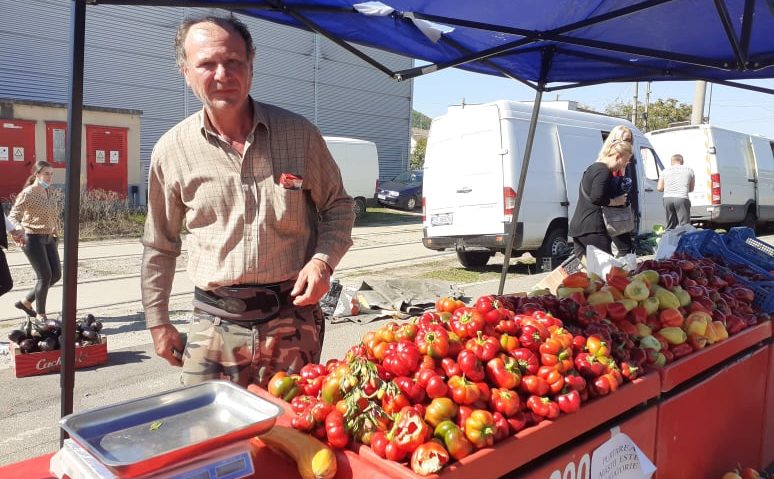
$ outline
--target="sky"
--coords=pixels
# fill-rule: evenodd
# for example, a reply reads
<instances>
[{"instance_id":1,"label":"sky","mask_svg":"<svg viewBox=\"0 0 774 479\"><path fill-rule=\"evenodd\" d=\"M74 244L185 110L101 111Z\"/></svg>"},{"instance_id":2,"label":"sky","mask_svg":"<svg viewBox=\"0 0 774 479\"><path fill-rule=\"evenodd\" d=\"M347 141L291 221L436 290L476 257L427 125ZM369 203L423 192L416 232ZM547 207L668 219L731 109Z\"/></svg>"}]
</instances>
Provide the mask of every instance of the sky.
<instances>
[{"instance_id":1,"label":"sky","mask_svg":"<svg viewBox=\"0 0 774 479\"><path fill-rule=\"evenodd\" d=\"M414 79L413 108L432 118L444 114L449 105L469 104L482 103L503 99L520 101L525 100L533 101L536 92L518 81L454 69L447 69ZM707 84L704 115L709 117L709 124L741 132L760 135L774 140L774 95L718 85ZM611 83L607 84L543 93L543 101L556 100L575 101L601 112L610 104L617 101L632 102L635 87L633 83ZM673 98L689 105L693 104L695 82L652 82L650 100ZM638 97L640 102L644 102L647 83L639 82ZM759 86L774 89L774 79L752 82Z\"/></svg>"}]
</instances>

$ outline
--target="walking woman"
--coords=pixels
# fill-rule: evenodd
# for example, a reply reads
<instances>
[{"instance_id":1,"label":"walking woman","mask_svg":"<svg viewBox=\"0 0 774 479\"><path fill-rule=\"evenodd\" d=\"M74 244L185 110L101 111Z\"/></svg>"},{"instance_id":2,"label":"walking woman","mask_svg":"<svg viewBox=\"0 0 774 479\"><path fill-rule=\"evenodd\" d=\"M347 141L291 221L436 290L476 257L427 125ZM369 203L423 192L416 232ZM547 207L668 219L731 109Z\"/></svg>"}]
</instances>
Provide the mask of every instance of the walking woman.
<instances>
[{"instance_id":1,"label":"walking woman","mask_svg":"<svg viewBox=\"0 0 774 479\"><path fill-rule=\"evenodd\" d=\"M61 266L57 246L56 229L58 214L54 198L49 188L53 177L53 168L47 161L37 161L23 189L18 195L9 215L9 219L16 225L21 225L26 236L26 243L23 250L37 276L37 281L33 289L29 291L25 297L15 303L15 307L24 311L28 316L46 319L46 302L49 288L61 278ZM34 300L36 309L31 306Z\"/></svg>"}]
</instances>

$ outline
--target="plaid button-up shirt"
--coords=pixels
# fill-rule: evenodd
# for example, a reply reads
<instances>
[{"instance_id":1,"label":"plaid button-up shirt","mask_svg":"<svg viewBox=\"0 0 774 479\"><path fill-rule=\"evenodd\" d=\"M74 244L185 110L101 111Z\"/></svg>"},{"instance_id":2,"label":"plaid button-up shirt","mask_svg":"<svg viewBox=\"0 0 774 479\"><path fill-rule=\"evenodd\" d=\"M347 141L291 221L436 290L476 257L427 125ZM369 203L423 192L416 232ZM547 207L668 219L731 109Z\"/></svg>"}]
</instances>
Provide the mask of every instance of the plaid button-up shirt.
<instances>
[{"instance_id":1,"label":"plaid button-up shirt","mask_svg":"<svg viewBox=\"0 0 774 479\"><path fill-rule=\"evenodd\" d=\"M319 258L334 269L352 244L351 233L354 217L352 200L344 190L339 169L330 154L318 130L301 116L273 106L254 102L254 123L241 156L212 130L203 110L184 120L161 137L153 150L148 182L148 212L143 239L142 295L147 327L168 323L168 303L177 257L181 250L181 231L184 223L187 230L188 274L197 287L208 291L223 286L243 284L269 284L294 279L310 258ZM284 172L303 178L300 189L287 188L279 181Z\"/></svg>"}]
</instances>

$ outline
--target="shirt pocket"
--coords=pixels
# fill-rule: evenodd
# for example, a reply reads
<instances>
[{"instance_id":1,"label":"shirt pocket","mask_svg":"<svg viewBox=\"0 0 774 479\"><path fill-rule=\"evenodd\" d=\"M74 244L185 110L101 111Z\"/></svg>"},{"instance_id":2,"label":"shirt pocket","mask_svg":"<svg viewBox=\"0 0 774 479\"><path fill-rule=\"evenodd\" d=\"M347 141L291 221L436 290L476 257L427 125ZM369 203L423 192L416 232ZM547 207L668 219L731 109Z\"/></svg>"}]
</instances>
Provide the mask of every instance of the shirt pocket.
<instances>
[{"instance_id":1,"label":"shirt pocket","mask_svg":"<svg viewBox=\"0 0 774 479\"><path fill-rule=\"evenodd\" d=\"M306 196L303 189L290 189L274 184L273 206L274 213L279 231L289 231L293 232L298 231L302 224L304 224L306 216Z\"/></svg>"}]
</instances>

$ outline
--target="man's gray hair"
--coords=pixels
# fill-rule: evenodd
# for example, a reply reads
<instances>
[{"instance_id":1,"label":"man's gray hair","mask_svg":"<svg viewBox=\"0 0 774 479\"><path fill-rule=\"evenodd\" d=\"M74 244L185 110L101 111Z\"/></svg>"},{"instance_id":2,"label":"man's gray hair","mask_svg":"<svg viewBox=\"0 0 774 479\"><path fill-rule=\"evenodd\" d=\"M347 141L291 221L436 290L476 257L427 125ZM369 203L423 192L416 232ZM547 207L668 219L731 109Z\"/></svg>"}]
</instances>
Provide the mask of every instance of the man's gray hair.
<instances>
[{"instance_id":1,"label":"man's gray hair","mask_svg":"<svg viewBox=\"0 0 774 479\"><path fill-rule=\"evenodd\" d=\"M209 15L207 16L193 17L184 20L178 28L175 39L176 63L180 70L186 63L186 53L184 47L184 43L187 35L191 27L197 24L204 23L211 23L219 26L227 30L233 31L239 34L244 41L249 60L252 61L255 53L255 49L251 35L247 26L233 15L226 17Z\"/></svg>"}]
</instances>

